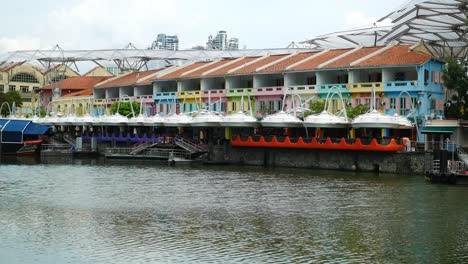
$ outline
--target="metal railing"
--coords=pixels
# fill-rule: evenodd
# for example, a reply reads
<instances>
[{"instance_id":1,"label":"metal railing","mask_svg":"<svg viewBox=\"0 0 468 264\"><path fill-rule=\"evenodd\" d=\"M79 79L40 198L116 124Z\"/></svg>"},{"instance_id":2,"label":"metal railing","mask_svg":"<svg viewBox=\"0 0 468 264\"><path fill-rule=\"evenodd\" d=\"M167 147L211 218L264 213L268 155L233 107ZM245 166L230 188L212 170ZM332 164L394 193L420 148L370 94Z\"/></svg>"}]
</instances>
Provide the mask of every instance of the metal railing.
<instances>
[{"instance_id":1,"label":"metal railing","mask_svg":"<svg viewBox=\"0 0 468 264\"><path fill-rule=\"evenodd\" d=\"M63 151L69 152L73 151L73 147L67 144L42 144L41 149L41 151L46 152L65 152Z\"/></svg>"},{"instance_id":2,"label":"metal railing","mask_svg":"<svg viewBox=\"0 0 468 264\"><path fill-rule=\"evenodd\" d=\"M202 152L208 152L208 147L207 149L206 145L200 144L198 144L194 141L186 137L180 135L174 138L174 143L178 146L193 153Z\"/></svg>"},{"instance_id":3,"label":"metal railing","mask_svg":"<svg viewBox=\"0 0 468 264\"><path fill-rule=\"evenodd\" d=\"M176 149L151 148L153 149L147 149L143 152L142 152L137 155L141 157L156 158L165 159L169 159L169 157L175 157L187 159L192 159L191 154L184 150ZM137 154L131 154L133 148L106 148L105 153L105 157L126 156L130 158Z\"/></svg>"},{"instance_id":4,"label":"metal railing","mask_svg":"<svg viewBox=\"0 0 468 264\"><path fill-rule=\"evenodd\" d=\"M432 167L432 171L435 173L440 173L440 160L433 160Z\"/></svg>"},{"instance_id":5,"label":"metal railing","mask_svg":"<svg viewBox=\"0 0 468 264\"><path fill-rule=\"evenodd\" d=\"M447 166L448 164L448 170L455 173L458 173L462 171L465 171L466 169L465 163L462 161L453 161L449 160Z\"/></svg>"}]
</instances>

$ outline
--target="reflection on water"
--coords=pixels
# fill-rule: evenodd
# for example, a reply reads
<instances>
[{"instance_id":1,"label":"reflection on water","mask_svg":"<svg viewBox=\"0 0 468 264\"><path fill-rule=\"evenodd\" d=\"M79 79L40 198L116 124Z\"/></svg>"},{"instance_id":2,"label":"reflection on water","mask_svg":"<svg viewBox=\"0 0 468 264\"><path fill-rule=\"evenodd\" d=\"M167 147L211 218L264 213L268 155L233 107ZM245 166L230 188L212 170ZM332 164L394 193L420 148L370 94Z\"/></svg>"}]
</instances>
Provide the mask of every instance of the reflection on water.
<instances>
[{"instance_id":1,"label":"reflection on water","mask_svg":"<svg viewBox=\"0 0 468 264\"><path fill-rule=\"evenodd\" d=\"M307 170L218 167L169 167L149 162L129 163L88 160L50 160L46 162L3 159L0 168L0 257L2 263L246 263L361 263L402 262L407 263L468 262L467 212L465 202L468 198L468 193L464 187L429 185L422 178Z\"/></svg>"}]
</instances>

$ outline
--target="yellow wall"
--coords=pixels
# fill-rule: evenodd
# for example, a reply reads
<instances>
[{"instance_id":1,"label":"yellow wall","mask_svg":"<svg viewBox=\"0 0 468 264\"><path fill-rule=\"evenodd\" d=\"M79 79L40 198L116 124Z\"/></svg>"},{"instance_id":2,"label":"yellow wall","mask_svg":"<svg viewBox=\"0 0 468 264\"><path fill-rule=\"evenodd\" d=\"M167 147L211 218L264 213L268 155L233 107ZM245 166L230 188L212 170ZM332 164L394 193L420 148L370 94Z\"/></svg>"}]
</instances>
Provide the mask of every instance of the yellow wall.
<instances>
[{"instance_id":1,"label":"yellow wall","mask_svg":"<svg viewBox=\"0 0 468 264\"><path fill-rule=\"evenodd\" d=\"M98 76L115 76L104 68L102 67L96 67L84 75L85 76L91 76L89 77Z\"/></svg>"},{"instance_id":2,"label":"yellow wall","mask_svg":"<svg viewBox=\"0 0 468 264\"><path fill-rule=\"evenodd\" d=\"M78 96L76 97L62 97L57 99L53 99L52 101L54 110L58 112L60 112L64 114L75 113L75 115L80 116L81 116L91 111L89 108L93 103L93 96Z\"/></svg>"},{"instance_id":3,"label":"yellow wall","mask_svg":"<svg viewBox=\"0 0 468 264\"><path fill-rule=\"evenodd\" d=\"M20 92L21 96L24 100L22 108L24 108L18 112L31 113L33 109L39 107L39 94L35 93L35 90L43 87L47 85L57 76L65 76L70 77L75 76L79 76L79 74L68 67L63 65L57 67L49 71L45 71L26 63L24 64L18 65L6 71L0 72L0 85L3 85L3 93L10 91L10 86L14 86L14 90ZM37 83L11 81L19 73L26 73L32 75L37 79Z\"/></svg>"}]
</instances>

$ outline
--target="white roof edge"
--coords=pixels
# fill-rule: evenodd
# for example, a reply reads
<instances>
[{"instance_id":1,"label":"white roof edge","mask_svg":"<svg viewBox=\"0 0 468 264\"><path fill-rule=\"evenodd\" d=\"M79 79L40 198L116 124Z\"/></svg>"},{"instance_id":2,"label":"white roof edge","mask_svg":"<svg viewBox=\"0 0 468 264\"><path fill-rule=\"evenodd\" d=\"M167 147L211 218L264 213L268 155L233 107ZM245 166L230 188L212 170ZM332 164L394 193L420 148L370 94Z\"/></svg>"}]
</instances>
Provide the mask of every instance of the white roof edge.
<instances>
[{"instance_id":1,"label":"white roof edge","mask_svg":"<svg viewBox=\"0 0 468 264\"><path fill-rule=\"evenodd\" d=\"M279 59L262 66L256 69L255 72L258 72L265 69L277 64L290 58L298 54L297 52L296 52L283 57Z\"/></svg>"},{"instance_id":2,"label":"white roof edge","mask_svg":"<svg viewBox=\"0 0 468 264\"><path fill-rule=\"evenodd\" d=\"M329 50L327 49L314 54L302 60L288 66L287 66L285 70L289 70L308 61L313 59L324 54L328 52Z\"/></svg>"},{"instance_id":3,"label":"white roof edge","mask_svg":"<svg viewBox=\"0 0 468 264\"><path fill-rule=\"evenodd\" d=\"M239 66L228 71L227 73L229 74L241 69L248 66L263 60L271 56L268 54L263 56L246 63Z\"/></svg>"},{"instance_id":4,"label":"white roof edge","mask_svg":"<svg viewBox=\"0 0 468 264\"><path fill-rule=\"evenodd\" d=\"M95 84L93 88L99 88L99 86L100 86L115 80L128 75L134 73L134 71L130 71L126 73L124 73L124 74L109 78L99 83Z\"/></svg>"},{"instance_id":5,"label":"white roof edge","mask_svg":"<svg viewBox=\"0 0 468 264\"><path fill-rule=\"evenodd\" d=\"M392 42L387 46L380 49L361 58L355 61L350 63L350 66L353 66L365 61L371 58L388 50L396 45L396 42Z\"/></svg>"},{"instance_id":6,"label":"white roof edge","mask_svg":"<svg viewBox=\"0 0 468 264\"><path fill-rule=\"evenodd\" d=\"M319 69L336 61L354 53L362 49L363 47L364 46L359 46L355 48L350 50L350 51L344 53L327 61L323 63L318 66Z\"/></svg>"},{"instance_id":7,"label":"white roof edge","mask_svg":"<svg viewBox=\"0 0 468 264\"><path fill-rule=\"evenodd\" d=\"M181 76L182 77L199 70L203 69L212 65L222 60L219 59L217 60L215 60L209 63L207 63L198 67L183 73Z\"/></svg>"},{"instance_id":8,"label":"white roof edge","mask_svg":"<svg viewBox=\"0 0 468 264\"><path fill-rule=\"evenodd\" d=\"M170 67L167 69L160 72L155 76L158 78L162 77L171 73L177 70L179 70L194 64L196 62L191 62L178 66Z\"/></svg>"},{"instance_id":9,"label":"white roof edge","mask_svg":"<svg viewBox=\"0 0 468 264\"><path fill-rule=\"evenodd\" d=\"M238 58L226 63L214 68L203 73L202 74L201 76L205 76L211 73L216 71L233 64L245 58L246 57L240 57Z\"/></svg>"}]
</instances>

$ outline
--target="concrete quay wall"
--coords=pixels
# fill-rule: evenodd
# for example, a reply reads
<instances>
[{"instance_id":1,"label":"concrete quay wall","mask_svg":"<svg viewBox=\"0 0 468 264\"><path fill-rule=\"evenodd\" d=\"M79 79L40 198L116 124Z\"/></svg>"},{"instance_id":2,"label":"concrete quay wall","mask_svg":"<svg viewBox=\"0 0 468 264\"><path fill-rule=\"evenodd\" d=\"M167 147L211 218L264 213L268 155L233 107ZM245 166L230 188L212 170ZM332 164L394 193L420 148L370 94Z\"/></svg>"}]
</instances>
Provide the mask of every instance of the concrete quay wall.
<instances>
[{"instance_id":1,"label":"concrete quay wall","mask_svg":"<svg viewBox=\"0 0 468 264\"><path fill-rule=\"evenodd\" d=\"M266 166L269 167L285 167L338 170L363 171L369 171L386 173L407 174L423 174L429 167L432 161L432 153L426 153L402 152L401 153L369 152L345 151L292 149L254 148L247 148L226 146L224 147L214 147L210 149L209 159L213 162L226 163L240 165Z\"/></svg>"}]
</instances>

